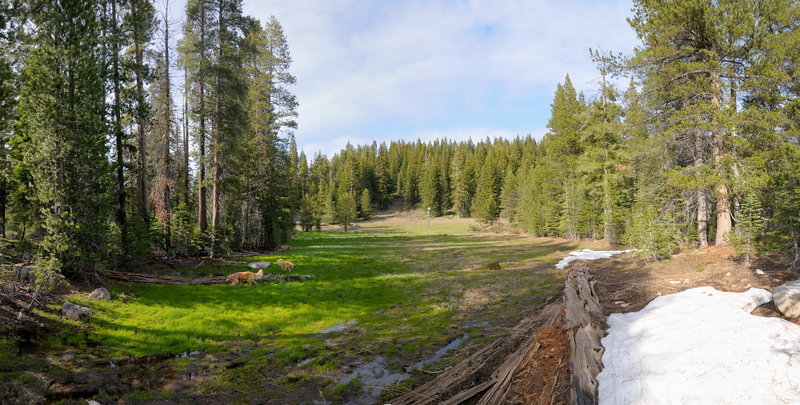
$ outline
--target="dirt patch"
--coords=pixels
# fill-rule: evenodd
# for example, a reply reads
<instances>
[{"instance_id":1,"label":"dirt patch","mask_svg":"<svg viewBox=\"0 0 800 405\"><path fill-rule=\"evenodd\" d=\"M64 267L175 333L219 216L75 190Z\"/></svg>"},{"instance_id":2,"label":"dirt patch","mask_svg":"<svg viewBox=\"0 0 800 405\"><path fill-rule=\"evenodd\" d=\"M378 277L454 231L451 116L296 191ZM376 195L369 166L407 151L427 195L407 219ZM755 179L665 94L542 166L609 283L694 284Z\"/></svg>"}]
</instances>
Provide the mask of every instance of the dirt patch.
<instances>
[{"instance_id":1,"label":"dirt patch","mask_svg":"<svg viewBox=\"0 0 800 405\"><path fill-rule=\"evenodd\" d=\"M783 283L797 279L798 275L787 271L785 259L778 255L761 257L748 266L733 259L734 253L732 249L726 247L691 250L674 256L669 260L653 263L645 263L631 254L591 262L589 265L604 314L634 312L640 310L653 299L659 296L670 294L701 286L711 286L721 291L742 292L754 287L771 291ZM768 310L760 310L753 313L759 314L763 312Z\"/></svg>"},{"instance_id":2,"label":"dirt patch","mask_svg":"<svg viewBox=\"0 0 800 405\"><path fill-rule=\"evenodd\" d=\"M542 328L536 342L542 346L523 362L513 379L506 400L506 404L565 404L569 402L569 378L568 365L570 357L570 343L566 332L561 322L557 321L553 326Z\"/></svg>"}]
</instances>

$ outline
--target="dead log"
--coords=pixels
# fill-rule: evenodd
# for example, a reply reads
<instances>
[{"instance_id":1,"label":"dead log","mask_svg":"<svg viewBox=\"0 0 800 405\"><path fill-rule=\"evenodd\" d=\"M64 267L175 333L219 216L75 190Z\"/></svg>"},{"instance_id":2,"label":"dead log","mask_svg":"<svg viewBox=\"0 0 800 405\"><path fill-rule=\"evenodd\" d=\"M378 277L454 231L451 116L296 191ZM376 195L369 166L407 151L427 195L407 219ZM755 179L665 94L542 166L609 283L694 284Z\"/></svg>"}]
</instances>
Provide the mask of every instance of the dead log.
<instances>
[{"instance_id":1,"label":"dead log","mask_svg":"<svg viewBox=\"0 0 800 405\"><path fill-rule=\"evenodd\" d=\"M102 274L107 280L129 284L158 284L181 285L206 285L227 284L226 276L213 276L197 278L188 278L179 276L153 275L107 270ZM268 281L279 281L283 282L308 280L314 277L311 275L301 275L297 274L281 275L271 273L264 275L262 279L257 281L261 282Z\"/></svg>"},{"instance_id":2,"label":"dead log","mask_svg":"<svg viewBox=\"0 0 800 405\"><path fill-rule=\"evenodd\" d=\"M445 403L451 405L456 405L468 400L488 389L490 390L481 398L482 403L493 404L492 399L505 396L509 385L519 365L535 347L536 330L542 325L551 324L560 312L561 304L557 302L546 306L535 316L524 319L508 334L496 340L478 351L460 363L446 370L434 379L414 390L391 401L392 405L399 405ZM503 358L502 353L513 347L519 348ZM490 377L482 379L476 377L482 374ZM495 366L499 360L501 365Z\"/></svg>"},{"instance_id":3,"label":"dead log","mask_svg":"<svg viewBox=\"0 0 800 405\"><path fill-rule=\"evenodd\" d=\"M564 299L564 304L566 312L565 321L565 327L568 331L572 355L570 363L570 396L572 404L585 405L594 405L598 403L598 384L596 377L602 369L602 357L604 350L600 342L605 330L605 320L594 287L594 283L586 265L579 262L573 266L569 273L565 282Z\"/></svg>"}]
</instances>

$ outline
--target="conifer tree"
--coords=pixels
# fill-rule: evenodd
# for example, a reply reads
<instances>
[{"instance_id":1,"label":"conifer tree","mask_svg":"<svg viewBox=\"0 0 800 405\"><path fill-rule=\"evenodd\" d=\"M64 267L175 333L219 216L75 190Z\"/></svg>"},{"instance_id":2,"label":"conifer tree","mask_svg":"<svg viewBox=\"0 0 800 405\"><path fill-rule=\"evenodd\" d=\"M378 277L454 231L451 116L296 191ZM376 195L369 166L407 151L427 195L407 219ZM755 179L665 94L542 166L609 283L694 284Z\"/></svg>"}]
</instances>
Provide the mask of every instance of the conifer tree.
<instances>
[{"instance_id":1,"label":"conifer tree","mask_svg":"<svg viewBox=\"0 0 800 405\"><path fill-rule=\"evenodd\" d=\"M475 217L485 222L492 222L498 218L500 213L500 207L499 200L501 184L502 180L494 156L490 155L486 160L482 166L478 180L472 207L471 210Z\"/></svg>"},{"instance_id":2,"label":"conifer tree","mask_svg":"<svg viewBox=\"0 0 800 405\"><path fill-rule=\"evenodd\" d=\"M106 157L108 152L105 135L107 130L103 113L105 100L103 57L100 53L101 23L98 19L100 6L92 0L57 0L42 3L28 15L36 28L30 39L36 46L31 49L23 70L22 89L19 99L20 122L29 146L25 148L22 163L31 171L35 196L47 233L42 241L38 260L41 270L38 279L43 282L57 279L59 272L65 275L74 275L95 266L105 258L108 235L107 220L111 207L107 192L111 185L111 169Z\"/></svg>"},{"instance_id":3,"label":"conifer tree","mask_svg":"<svg viewBox=\"0 0 800 405\"><path fill-rule=\"evenodd\" d=\"M346 191L341 191L337 199L335 207L335 221L344 227L344 231L347 232L349 226L350 227L357 217L357 211L356 202L352 194Z\"/></svg>"},{"instance_id":4,"label":"conifer tree","mask_svg":"<svg viewBox=\"0 0 800 405\"><path fill-rule=\"evenodd\" d=\"M507 219L511 222L515 222L517 219L517 206L519 201L518 182L516 174L511 170L507 170L503 183L500 197L501 205L501 216Z\"/></svg>"},{"instance_id":5,"label":"conifer tree","mask_svg":"<svg viewBox=\"0 0 800 405\"><path fill-rule=\"evenodd\" d=\"M425 209L430 209L430 214L434 216L440 216L444 214L444 204L443 187L441 178L440 169L435 160L429 160L424 166L420 187L421 206Z\"/></svg>"},{"instance_id":6,"label":"conifer tree","mask_svg":"<svg viewBox=\"0 0 800 405\"><path fill-rule=\"evenodd\" d=\"M368 219L372 216L371 199L369 189L365 188L361 193L360 202L360 214L363 219Z\"/></svg>"}]
</instances>

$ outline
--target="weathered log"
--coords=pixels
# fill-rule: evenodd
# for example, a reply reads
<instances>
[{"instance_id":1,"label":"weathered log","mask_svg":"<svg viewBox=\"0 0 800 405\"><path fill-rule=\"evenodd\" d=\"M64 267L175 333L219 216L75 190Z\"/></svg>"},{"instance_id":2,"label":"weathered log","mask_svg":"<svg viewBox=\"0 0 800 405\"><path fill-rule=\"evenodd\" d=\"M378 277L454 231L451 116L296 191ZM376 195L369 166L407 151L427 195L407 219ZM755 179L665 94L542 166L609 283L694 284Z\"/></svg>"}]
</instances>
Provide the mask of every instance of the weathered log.
<instances>
[{"instance_id":1,"label":"weathered log","mask_svg":"<svg viewBox=\"0 0 800 405\"><path fill-rule=\"evenodd\" d=\"M189 278L177 276L157 275L153 275L115 271L108 270L103 273L104 277L115 282L121 282L135 284L160 284L183 285L208 285L223 284L227 283L226 276L213 276L198 278ZM271 281L296 281L312 279L313 275L301 275L297 274L281 275L270 273L263 276L258 282Z\"/></svg>"},{"instance_id":2,"label":"weathered log","mask_svg":"<svg viewBox=\"0 0 800 405\"><path fill-rule=\"evenodd\" d=\"M570 396L572 404L585 405L594 405L598 403L598 384L596 377L602 368L602 357L604 350L600 343L605 327L605 322L588 268L585 264L574 264L565 281L564 302L566 311L565 326L569 335L571 350L570 372L571 376L570 387Z\"/></svg>"},{"instance_id":3,"label":"weathered log","mask_svg":"<svg viewBox=\"0 0 800 405\"><path fill-rule=\"evenodd\" d=\"M536 330L543 325L551 324L560 312L561 304L557 302L546 306L535 316L524 319L508 334L499 338L458 364L446 370L434 379L414 390L390 401L393 405L446 403L452 405L456 405L468 400L488 389L490 390L481 398L482 403L493 404L492 399L506 396L508 387L519 365L535 347ZM520 348L504 358L498 357L512 345ZM484 380L474 378L482 371L485 376L489 371L489 377ZM499 366L487 370L491 365L496 364L498 360L502 361ZM461 391L452 392L456 387L460 387ZM448 394L453 395L445 400Z\"/></svg>"}]
</instances>

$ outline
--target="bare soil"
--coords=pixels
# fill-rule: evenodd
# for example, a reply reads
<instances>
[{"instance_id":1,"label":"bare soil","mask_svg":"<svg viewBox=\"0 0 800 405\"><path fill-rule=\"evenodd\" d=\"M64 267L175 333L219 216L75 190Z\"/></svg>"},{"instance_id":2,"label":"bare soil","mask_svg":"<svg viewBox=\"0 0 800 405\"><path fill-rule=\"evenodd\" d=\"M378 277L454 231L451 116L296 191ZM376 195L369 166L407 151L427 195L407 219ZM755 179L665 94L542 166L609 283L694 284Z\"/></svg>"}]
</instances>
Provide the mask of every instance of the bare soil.
<instances>
[{"instance_id":1,"label":"bare soil","mask_svg":"<svg viewBox=\"0 0 800 405\"><path fill-rule=\"evenodd\" d=\"M640 310L656 297L679 292L692 288L703 286L711 286L721 291L742 292L752 288L761 288L772 291L775 287L798 278L798 274L786 271L790 264L790 259L779 254L757 257L750 265L734 260L734 252L730 247L712 248L690 250L676 255L668 260L652 263L645 263L631 254L618 256L608 259L593 261L588 264L596 282L595 286L604 314L634 312ZM754 314L764 316L782 316L774 310L773 303L768 303L754 310ZM800 324L800 319L790 320Z\"/></svg>"}]
</instances>

